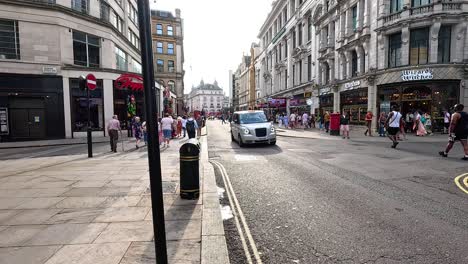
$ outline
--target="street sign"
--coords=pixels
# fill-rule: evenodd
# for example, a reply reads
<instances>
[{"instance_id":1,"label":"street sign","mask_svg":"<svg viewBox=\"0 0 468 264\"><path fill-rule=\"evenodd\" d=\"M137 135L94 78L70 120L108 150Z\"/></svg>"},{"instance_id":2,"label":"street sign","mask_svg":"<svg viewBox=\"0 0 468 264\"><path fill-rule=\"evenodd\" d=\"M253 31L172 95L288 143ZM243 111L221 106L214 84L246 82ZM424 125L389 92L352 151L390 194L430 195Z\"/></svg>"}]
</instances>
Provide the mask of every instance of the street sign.
<instances>
[{"instance_id":1,"label":"street sign","mask_svg":"<svg viewBox=\"0 0 468 264\"><path fill-rule=\"evenodd\" d=\"M96 88L96 83L97 85L96 78L93 74L88 74L86 77L86 83L89 90L95 90Z\"/></svg>"}]
</instances>

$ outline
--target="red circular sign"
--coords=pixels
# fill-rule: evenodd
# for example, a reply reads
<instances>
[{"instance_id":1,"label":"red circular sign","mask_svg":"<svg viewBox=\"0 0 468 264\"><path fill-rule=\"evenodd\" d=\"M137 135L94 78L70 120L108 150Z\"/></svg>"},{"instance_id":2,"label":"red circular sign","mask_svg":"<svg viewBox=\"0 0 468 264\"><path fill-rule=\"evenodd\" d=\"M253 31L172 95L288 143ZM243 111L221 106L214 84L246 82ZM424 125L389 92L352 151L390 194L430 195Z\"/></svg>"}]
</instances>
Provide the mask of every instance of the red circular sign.
<instances>
[{"instance_id":1,"label":"red circular sign","mask_svg":"<svg viewBox=\"0 0 468 264\"><path fill-rule=\"evenodd\" d=\"M86 77L86 83L89 90L95 90L96 88L96 83L97 85L96 78L93 74L88 74Z\"/></svg>"}]
</instances>

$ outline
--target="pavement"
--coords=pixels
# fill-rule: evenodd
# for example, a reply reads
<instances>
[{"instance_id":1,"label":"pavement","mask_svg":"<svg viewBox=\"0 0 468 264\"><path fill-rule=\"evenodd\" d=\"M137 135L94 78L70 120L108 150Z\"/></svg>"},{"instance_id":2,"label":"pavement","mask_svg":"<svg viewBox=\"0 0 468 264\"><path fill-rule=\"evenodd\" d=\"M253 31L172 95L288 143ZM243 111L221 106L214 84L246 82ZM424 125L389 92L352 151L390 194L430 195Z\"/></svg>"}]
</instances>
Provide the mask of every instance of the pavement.
<instances>
[{"instance_id":1,"label":"pavement","mask_svg":"<svg viewBox=\"0 0 468 264\"><path fill-rule=\"evenodd\" d=\"M136 150L132 141L124 141L124 151L113 153L108 152L108 143L95 143L95 156L91 159L87 158L85 145L49 146L44 150L32 149L27 153L25 148L19 152L10 153L11 149L0 150L0 156L4 156L0 163L0 264L72 264L116 264L155 263L155 258L147 154L146 146ZM171 146L161 150L162 178L169 263L204 263L208 264L229 263L213 166L208 162L207 143L206 137L201 137L202 151L200 166L201 184L201 197L197 200L181 200L179 194L179 146L185 140L173 140ZM3 151L11 155L2 155Z\"/></svg>"},{"instance_id":2,"label":"pavement","mask_svg":"<svg viewBox=\"0 0 468 264\"><path fill-rule=\"evenodd\" d=\"M415 142L421 138L411 137L400 144L397 149L391 149L388 139L351 134L351 141L314 132L295 132L302 135L321 135L319 139L312 137L278 137L277 146L258 145L240 148L236 142L231 142L229 126L214 121L209 123L209 155L212 162L221 164L224 169L216 169L216 177L219 188L231 189L231 197L234 193L239 204L234 207L241 209L252 240L248 239L246 228L238 228L237 215L225 218L224 224L231 263L246 263L255 256L246 253L242 241L244 236L250 253L256 248L263 263L468 263L468 195L456 183L457 176L468 174L468 163L459 159L463 154L459 143L448 158L442 158L436 152L446 144L443 135L437 143L432 137L422 138L428 142ZM222 208L232 207L232 199L222 198ZM227 185L224 180L227 176L230 180Z\"/></svg>"}]
</instances>

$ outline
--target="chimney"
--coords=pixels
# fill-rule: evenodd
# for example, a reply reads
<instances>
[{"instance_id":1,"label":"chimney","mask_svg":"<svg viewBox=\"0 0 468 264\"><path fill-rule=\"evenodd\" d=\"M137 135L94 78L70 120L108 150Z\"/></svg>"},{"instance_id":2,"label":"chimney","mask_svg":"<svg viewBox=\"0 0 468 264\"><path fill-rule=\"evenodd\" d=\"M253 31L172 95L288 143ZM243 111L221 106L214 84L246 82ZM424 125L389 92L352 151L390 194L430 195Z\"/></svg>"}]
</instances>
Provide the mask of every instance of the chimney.
<instances>
[{"instance_id":1,"label":"chimney","mask_svg":"<svg viewBox=\"0 0 468 264\"><path fill-rule=\"evenodd\" d=\"M177 18L181 18L181 10L177 8L175 11L176 12L176 16Z\"/></svg>"}]
</instances>

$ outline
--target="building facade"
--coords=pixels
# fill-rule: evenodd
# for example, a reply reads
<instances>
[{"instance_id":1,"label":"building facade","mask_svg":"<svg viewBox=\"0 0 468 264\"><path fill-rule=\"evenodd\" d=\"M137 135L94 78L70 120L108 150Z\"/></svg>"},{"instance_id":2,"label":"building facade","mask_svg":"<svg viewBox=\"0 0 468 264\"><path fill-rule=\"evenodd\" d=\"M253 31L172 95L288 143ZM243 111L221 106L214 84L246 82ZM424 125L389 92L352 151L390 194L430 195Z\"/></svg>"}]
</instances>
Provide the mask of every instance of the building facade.
<instances>
[{"instance_id":1,"label":"building facade","mask_svg":"<svg viewBox=\"0 0 468 264\"><path fill-rule=\"evenodd\" d=\"M129 115L143 115L143 95L141 91L124 88L115 85L115 81L123 74L134 73L141 73L137 4L135 0L113 0L105 1L83 0L54 0L40 1L28 0L14 1L0 0L0 108L8 110L8 126L2 126L1 137L6 140L21 140L67 138L84 136L87 128L87 119L88 103L85 91L79 89L79 76L93 74L97 79L97 89L91 92L90 108L91 112L91 127L95 133L102 136L106 134L105 125L115 112L121 120L126 120ZM128 104L132 104L130 114Z\"/></svg>"},{"instance_id":2,"label":"building facade","mask_svg":"<svg viewBox=\"0 0 468 264\"><path fill-rule=\"evenodd\" d=\"M223 107L225 98L223 90L216 81L212 84L205 84L202 80L197 87L192 87L191 91L188 95L186 100L187 102L189 112L199 111L201 112L203 111L207 115L215 116L221 114Z\"/></svg>"},{"instance_id":3,"label":"building facade","mask_svg":"<svg viewBox=\"0 0 468 264\"><path fill-rule=\"evenodd\" d=\"M180 9L175 9L175 17L171 12L155 10L152 10L151 14L152 20L152 32L154 59L155 79L165 87L168 87L172 93L176 94L176 104L174 105L169 101L166 100L166 109L171 109L171 111L181 114L184 112L184 75L185 73L183 68L184 58L183 40L184 40L183 22Z\"/></svg>"},{"instance_id":4,"label":"building facade","mask_svg":"<svg viewBox=\"0 0 468 264\"><path fill-rule=\"evenodd\" d=\"M238 91L237 95L238 101L238 110L247 110L249 107L249 103L250 99L249 94L250 81L251 73L250 75L251 56L243 56L242 61L239 66L237 70L238 74Z\"/></svg>"},{"instance_id":5,"label":"building facade","mask_svg":"<svg viewBox=\"0 0 468 264\"><path fill-rule=\"evenodd\" d=\"M468 48L467 27L468 1L392 0L373 1L369 0L349 0L345 1L329 0L277 0L260 31L260 53L254 57L256 74L259 78L256 83L258 106L276 112L308 111L315 113L348 111L353 124L363 124L366 111L372 111L376 117L381 111L388 112L393 104L400 105L404 114L417 110L430 113L435 120L436 126L440 125L442 111L458 103L468 104L467 76Z\"/></svg>"}]
</instances>

